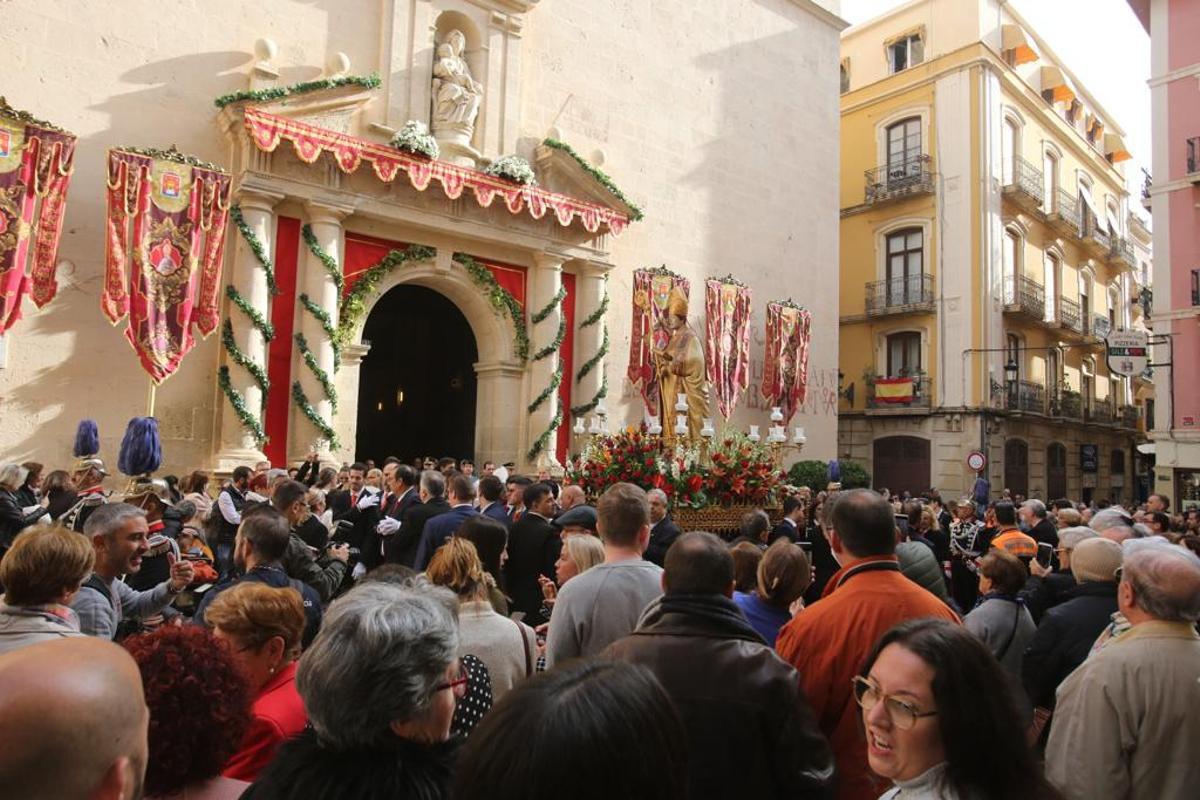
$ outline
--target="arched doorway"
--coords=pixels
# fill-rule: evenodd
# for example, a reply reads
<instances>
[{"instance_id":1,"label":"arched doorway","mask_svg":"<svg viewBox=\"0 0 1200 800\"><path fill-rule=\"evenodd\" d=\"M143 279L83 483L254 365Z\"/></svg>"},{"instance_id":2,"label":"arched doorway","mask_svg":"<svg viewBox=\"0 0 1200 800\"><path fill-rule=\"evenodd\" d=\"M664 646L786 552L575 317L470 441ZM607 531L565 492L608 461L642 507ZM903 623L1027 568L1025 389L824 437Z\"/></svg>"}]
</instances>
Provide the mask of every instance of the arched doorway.
<instances>
[{"instance_id":1,"label":"arched doorway","mask_svg":"<svg viewBox=\"0 0 1200 800\"><path fill-rule=\"evenodd\" d=\"M875 440L873 447L873 479L875 488L889 488L893 494L907 491L915 495L930 488L931 461L929 440L910 436L891 436Z\"/></svg>"},{"instance_id":2,"label":"arched doorway","mask_svg":"<svg viewBox=\"0 0 1200 800\"><path fill-rule=\"evenodd\" d=\"M371 345L360 367L355 454L358 459L373 458L377 463L390 454L406 460L425 455L463 457L474 455L475 443L477 384L475 365L479 358L475 337L465 316L453 302L438 292L420 285L403 284L388 290L373 307L363 329L363 342Z\"/></svg>"},{"instance_id":3,"label":"arched doorway","mask_svg":"<svg viewBox=\"0 0 1200 800\"><path fill-rule=\"evenodd\" d=\"M1028 447L1025 441L1009 438L1005 444L1004 486L1014 494L1018 494L1024 497L1029 497L1028 484Z\"/></svg>"},{"instance_id":4,"label":"arched doorway","mask_svg":"<svg viewBox=\"0 0 1200 800\"><path fill-rule=\"evenodd\" d=\"M1052 443L1047 448L1046 456L1047 484L1047 494L1045 498L1047 502L1067 497L1067 449L1062 443Z\"/></svg>"}]
</instances>

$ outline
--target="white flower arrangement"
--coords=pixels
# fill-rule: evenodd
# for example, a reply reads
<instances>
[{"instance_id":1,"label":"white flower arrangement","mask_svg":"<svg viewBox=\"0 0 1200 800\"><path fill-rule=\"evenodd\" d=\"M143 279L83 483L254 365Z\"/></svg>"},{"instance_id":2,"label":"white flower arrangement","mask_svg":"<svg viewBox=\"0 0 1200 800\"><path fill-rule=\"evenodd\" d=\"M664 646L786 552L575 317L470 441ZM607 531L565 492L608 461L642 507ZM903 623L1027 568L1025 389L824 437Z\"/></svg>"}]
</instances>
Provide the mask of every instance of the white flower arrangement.
<instances>
[{"instance_id":1,"label":"white flower arrangement","mask_svg":"<svg viewBox=\"0 0 1200 800\"><path fill-rule=\"evenodd\" d=\"M395 135L390 142L390 146L401 150L435 159L439 159L440 151L437 142L423 122L410 120Z\"/></svg>"},{"instance_id":2,"label":"white flower arrangement","mask_svg":"<svg viewBox=\"0 0 1200 800\"><path fill-rule=\"evenodd\" d=\"M527 160L515 155L506 155L497 159L485 170L486 174L501 178L525 185L536 185L537 181L533 169Z\"/></svg>"}]
</instances>

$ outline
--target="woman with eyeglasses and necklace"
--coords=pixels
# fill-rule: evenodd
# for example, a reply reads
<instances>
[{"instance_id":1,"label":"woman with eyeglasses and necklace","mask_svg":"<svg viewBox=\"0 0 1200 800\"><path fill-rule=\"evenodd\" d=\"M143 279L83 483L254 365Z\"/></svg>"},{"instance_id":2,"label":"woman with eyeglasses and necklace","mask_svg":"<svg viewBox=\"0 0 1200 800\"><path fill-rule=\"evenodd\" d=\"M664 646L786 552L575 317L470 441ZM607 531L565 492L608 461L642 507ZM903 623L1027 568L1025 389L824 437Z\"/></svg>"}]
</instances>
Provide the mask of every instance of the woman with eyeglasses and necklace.
<instances>
[{"instance_id":1,"label":"woman with eyeglasses and necklace","mask_svg":"<svg viewBox=\"0 0 1200 800\"><path fill-rule=\"evenodd\" d=\"M447 797L454 746L449 734L457 702L466 692L467 682L458 658L457 600L449 590L428 585L418 589L382 581L365 581L331 604L324 618L321 631L299 662L296 685L306 707L311 727L287 742L242 799L311 798L414 798L436 800Z\"/></svg>"},{"instance_id":2,"label":"woman with eyeglasses and necklace","mask_svg":"<svg viewBox=\"0 0 1200 800\"><path fill-rule=\"evenodd\" d=\"M225 777L246 781L255 781L285 740L300 733L308 723L305 708L296 688L297 665L306 619L301 595L293 588L276 588L259 582L241 582L224 591L210 603L204 613L205 623L212 627L214 636L226 643L240 672L246 680L252 697L251 720L240 747L221 772Z\"/></svg>"},{"instance_id":3,"label":"woman with eyeglasses and necklace","mask_svg":"<svg viewBox=\"0 0 1200 800\"><path fill-rule=\"evenodd\" d=\"M879 800L1056 800L1060 796L1045 779L1027 742L1018 708L1009 691L1003 670L985 645L965 628L942 620L927 618L904 622L891 628L876 644L867 659L860 675L853 679L855 697L861 707L870 769L896 784Z\"/></svg>"}]
</instances>

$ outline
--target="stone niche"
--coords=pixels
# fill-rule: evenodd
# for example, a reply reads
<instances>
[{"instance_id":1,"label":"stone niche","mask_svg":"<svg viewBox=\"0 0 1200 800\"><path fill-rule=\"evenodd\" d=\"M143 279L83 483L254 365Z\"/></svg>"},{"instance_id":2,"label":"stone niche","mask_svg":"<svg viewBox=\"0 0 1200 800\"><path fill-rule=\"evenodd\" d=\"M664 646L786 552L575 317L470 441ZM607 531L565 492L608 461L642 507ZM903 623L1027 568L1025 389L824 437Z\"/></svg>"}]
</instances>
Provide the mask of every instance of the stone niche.
<instances>
[{"instance_id":1,"label":"stone niche","mask_svg":"<svg viewBox=\"0 0 1200 800\"><path fill-rule=\"evenodd\" d=\"M387 66L382 122L374 126L381 135L389 135L412 119L434 127L434 84L438 50L455 30L461 33L464 41L460 56L471 79L483 88L470 130L462 132L459 145L443 132L436 133L445 159L469 166L482 167L500 155L514 151L519 128L522 32L526 14L538 4L538 0L414 0L395 3L389 25L391 36L385 36L382 62Z\"/></svg>"}]
</instances>

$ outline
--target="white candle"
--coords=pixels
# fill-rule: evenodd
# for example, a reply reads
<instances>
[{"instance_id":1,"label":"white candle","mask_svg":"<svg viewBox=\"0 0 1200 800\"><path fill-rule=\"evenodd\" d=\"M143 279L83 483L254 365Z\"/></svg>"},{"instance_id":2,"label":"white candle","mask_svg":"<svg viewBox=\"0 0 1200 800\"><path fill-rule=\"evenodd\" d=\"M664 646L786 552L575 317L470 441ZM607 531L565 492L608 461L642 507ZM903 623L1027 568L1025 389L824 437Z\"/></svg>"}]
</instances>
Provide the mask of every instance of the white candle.
<instances>
[{"instance_id":1,"label":"white candle","mask_svg":"<svg viewBox=\"0 0 1200 800\"><path fill-rule=\"evenodd\" d=\"M573 430L574 434L581 434L585 433L585 422L583 417L577 417L575 423Z\"/></svg>"},{"instance_id":2,"label":"white candle","mask_svg":"<svg viewBox=\"0 0 1200 800\"><path fill-rule=\"evenodd\" d=\"M783 422L783 414L780 407L772 407L771 411L770 420L775 423Z\"/></svg>"},{"instance_id":3,"label":"white candle","mask_svg":"<svg viewBox=\"0 0 1200 800\"><path fill-rule=\"evenodd\" d=\"M786 441L786 435L783 426L770 426L769 441L773 443L781 443Z\"/></svg>"},{"instance_id":4,"label":"white candle","mask_svg":"<svg viewBox=\"0 0 1200 800\"><path fill-rule=\"evenodd\" d=\"M759 427L758 425L750 425L748 438L752 441L756 442L760 440Z\"/></svg>"},{"instance_id":5,"label":"white candle","mask_svg":"<svg viewBox=\"0 0 1200 800\"><path fill-rule=\"evenodd\" d=\"M662 427L658 415L650 415L647 430L648 434L653 435L661 435L662 431Z\"/></svg>"},{"instance_id":6,"label":"white candle","mask_svg":"<svg viewBox=\"0 0 1200 800\"><path fill-rule=\"evenodd\" d=\"M674 431L676 435L686 435L688 432L687 419L685 415L677 415L676 419L676 423Z\"/></svg>"},{"instance_id":7,"label":"white candle","mask_svg":"<svg viewBox=\"0 0 1200 800\"><path fill-rule=\"evenodd\" d=\"M596 434L600 433L600 427L598 418L595 415L590 418L589 433Z\"/></svg>"},{"instance_id":8,"label":"white candle","mask_svg":"<svg viewBox=\"0 0 1200 800\"><path fill-rule=\"evenodd\" d=\"M681 393L677 395L677 401L675 407L675 411L684 412L688 411L688 400L686 394Z\"/></svg>"},{"instance_id":9,"label":"white candle","mask_svg":"<svg viewBox=\"0 0 1200 800\"><path fill-rule=\"evenodd\" d=\"M598 401L598 402L595 408L595 413L601 417L605 417L607 413L606 407L602 399Z\"/></svg>"},{"instance_id":10,"label":"white candle","mask_svg":"<svg viewBox=\"0 0 1200 800\"><path fill-rule=\"evenodd\" d=\"M802 444L806 442L805 429L804 427L795 427L794 430L793 443Z\"/></svg>"},{"instance_id":11,"label":"white candle","mask_svg":"<svg viewBox=\"0 0 1200 800\"><path fill-rule=\"evenodd\" d=\"M715 434L715 430L713 426L712 418L704 418L702 428L700 432L701 436L705 438L712 438Z\"/></svg>"}]
</instances>

